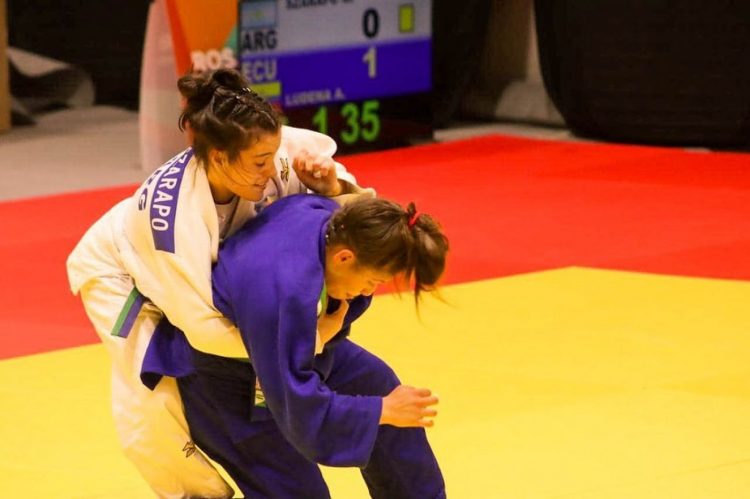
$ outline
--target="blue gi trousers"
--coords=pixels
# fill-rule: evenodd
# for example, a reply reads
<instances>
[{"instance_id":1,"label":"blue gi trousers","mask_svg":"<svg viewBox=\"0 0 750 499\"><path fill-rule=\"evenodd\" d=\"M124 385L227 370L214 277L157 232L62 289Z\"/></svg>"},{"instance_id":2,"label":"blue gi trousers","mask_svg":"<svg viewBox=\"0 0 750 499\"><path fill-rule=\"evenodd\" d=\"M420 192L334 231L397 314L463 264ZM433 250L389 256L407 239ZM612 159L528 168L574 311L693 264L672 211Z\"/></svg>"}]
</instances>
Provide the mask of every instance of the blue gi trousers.
<instances>
[{"instance_id":1,"label":"blue gi trousers","mask_svg":"<svg viewBox=\"0 0 750 499\"><path fill-rule=\"evenodd\" d=\"M177 379L190 432L195 443L208 455L223 466L248 498L330 499L329 491L317 465L300 454L283 436L267 410L253 408L255 377L251 364L195 352L196 374ZM377 499L437 499L446 497L442 474L422 428L401 428L381 424L369 463L360 470L371 496ZM386 396L400 383L395 373L380 359L348 340L342 340L316 369L328 387L339 394Z\"/></svg>"}]
</instances>

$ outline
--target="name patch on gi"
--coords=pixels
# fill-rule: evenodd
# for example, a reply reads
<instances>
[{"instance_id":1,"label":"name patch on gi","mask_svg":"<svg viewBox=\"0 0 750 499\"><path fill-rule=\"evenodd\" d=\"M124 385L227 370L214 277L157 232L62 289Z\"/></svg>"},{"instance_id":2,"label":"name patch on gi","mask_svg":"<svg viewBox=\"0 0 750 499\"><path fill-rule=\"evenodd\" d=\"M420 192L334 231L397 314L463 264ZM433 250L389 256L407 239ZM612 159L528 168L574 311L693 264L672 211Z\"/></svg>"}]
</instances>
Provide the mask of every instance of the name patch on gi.
<instances>
[{"instance_id":1,"label":"name patch on gi","mask_svg":"<svg viewBox=\"0 0 750 499\"><path fill-rule=\"evenodd\" d=\"M150 205L150 224L154 241L155 249L175 253L175 246L174 227L180 186L184 175L185 167L193 156L193 150L190 148L173 158L160 168L162 171L155 183Z\"/></svg>"}]
</instances>

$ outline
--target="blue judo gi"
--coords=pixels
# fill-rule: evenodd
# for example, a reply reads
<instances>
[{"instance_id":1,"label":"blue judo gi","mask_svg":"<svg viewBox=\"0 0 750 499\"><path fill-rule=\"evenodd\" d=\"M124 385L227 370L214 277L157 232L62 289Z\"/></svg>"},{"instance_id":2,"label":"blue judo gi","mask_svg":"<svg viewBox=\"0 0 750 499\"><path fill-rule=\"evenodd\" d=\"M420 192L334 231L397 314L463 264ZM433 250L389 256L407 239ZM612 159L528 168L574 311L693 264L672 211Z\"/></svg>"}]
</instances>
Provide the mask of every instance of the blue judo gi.
<instances>
[{"instance_id":1,"label":"blue judo gi","mask_svg":"<svg viewBox=\"0 0 750 499\"><path fill-rule=\"evenodd\" d=\"M224 467L247 497L280 498L326 498L330 496L317 464L359 467L372 497L386 499L428 499L445 497L444 480L423 429L379 425L382 399L400 383L394 372L380 359L347 339L350 326L369 306L371 297L360 296L352 300L341 332L327 344L321 354L314 355L319 300L324 286L325 236L328 221L338 206L329 199L308 195L287 197L272 204L223 244L212 277L215 306L238 326L250 359L232 359L210 355L192 349L181 332L163 320L150 343L141 373L145 385L154 387L162 375L176 376L193 441L208 455ZM256 397L256 380L261 384L265 402ZM340 303L332 298L328 303L328 312L336 309Z\"/></svg>"}]
</instances>

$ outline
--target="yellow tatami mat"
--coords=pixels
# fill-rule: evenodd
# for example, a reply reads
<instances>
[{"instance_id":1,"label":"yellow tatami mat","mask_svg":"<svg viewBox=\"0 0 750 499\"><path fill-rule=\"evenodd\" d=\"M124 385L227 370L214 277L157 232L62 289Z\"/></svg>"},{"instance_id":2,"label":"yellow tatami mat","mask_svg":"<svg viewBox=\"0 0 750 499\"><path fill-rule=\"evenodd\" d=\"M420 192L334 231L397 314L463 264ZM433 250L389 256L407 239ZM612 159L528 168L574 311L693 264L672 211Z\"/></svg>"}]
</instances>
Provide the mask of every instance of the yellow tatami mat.
<instances>
[{"instance_id":1,"label":"yellow tatami mat","mask_svg":"<svg viewBox=\"0 0 750 499\"><path fill-rule=\"evenodd\" d=\"M445 287L445 304L429 298L417 318L409 295L377 297L371 310L355 327L353 339L390 362L405 383L432 388L441 397L440 414L429 435L446 477L449 497L461 499L526 498L631 499L748 499L750 489L750 283L572 268ZM109 412L108 362L105 351L97 345L0 361L0 443L0 479L5 497L138 498L151 496L129 463L119 454ZM368 496L356 470L325 470L334 499L356 499Z\"/></svg>"}]
</instances>

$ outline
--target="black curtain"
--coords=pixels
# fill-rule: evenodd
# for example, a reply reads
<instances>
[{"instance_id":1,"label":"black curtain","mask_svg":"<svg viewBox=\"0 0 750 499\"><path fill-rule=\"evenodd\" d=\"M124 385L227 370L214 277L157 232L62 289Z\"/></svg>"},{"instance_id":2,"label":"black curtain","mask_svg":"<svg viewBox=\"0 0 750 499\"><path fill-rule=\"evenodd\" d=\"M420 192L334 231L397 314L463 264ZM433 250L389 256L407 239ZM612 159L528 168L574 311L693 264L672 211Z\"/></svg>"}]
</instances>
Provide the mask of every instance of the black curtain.
<instances>
[{"instance_id":1,"label":"black curtain","mask_svg":"<svg viewBox=\"0 0 750 499\"><path fill-rule=\"evenodd\" d=\"M547 90L571 129L580 134L615 141L722 147L741 147L750 143L750 3L746 0L536 0L535 4L541 68Z\"/></svg>"},{"instance_id":2,"label":"black curtain","mask_svg":"<svg viewBox=\"0 0 750 499\"><path fill-rule=\"evenodd\" d=\"M81 0L72 2L63 0L7 0L9 37L9 45L18 48L80 66L90 74L95 84L97 103L121 106L136 110L138 102L141 62L147 14L150 0Z\"/></svg>"},{"instance_id":3,"label":"black curtain","mask_svg":"<svg viewBox=\"0 0 750 499\"><path fill-rule=\"evenodd\" d=\"M462 99L468 88L469 84L478 72L489 21L491 4L489 0L433 0L433 118L435 127L444 127L455 117Z\"/></svg>"}]
</instances>

